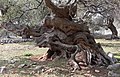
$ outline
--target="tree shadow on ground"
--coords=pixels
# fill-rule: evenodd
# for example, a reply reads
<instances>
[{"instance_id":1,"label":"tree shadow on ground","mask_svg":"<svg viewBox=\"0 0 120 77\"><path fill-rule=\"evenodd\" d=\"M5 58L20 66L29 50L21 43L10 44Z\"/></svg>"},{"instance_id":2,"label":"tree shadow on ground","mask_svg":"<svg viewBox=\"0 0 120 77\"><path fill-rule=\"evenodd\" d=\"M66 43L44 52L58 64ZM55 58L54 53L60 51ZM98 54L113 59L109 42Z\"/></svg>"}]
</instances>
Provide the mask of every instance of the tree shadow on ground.
<instances>
[{"instance_id":1,"label":"tree shadow on ground","mask_svg":"<svg viewBox=\"0 0 120 77\"><path fill-rule=\"evenodd\" d=\"M6 74L19 74L20 76L21 77L26 77L24 76L29 77L27 76L32 77L38 77L36 76L40 77L38 76L47 77L49 76L54 77L68 77L72 76L77 77L89 77L93 76L98 77L103 76L101 77L106 77L107 73L107 72L106 68L102 67L100 68L96 66L91 68L86 68L80 71L78 69L76 72L72 73L71 71L71 67L67 65L67 61L64 59L57 60L53 61L48 61L38 62L30 60L27 56L27 58L21 57L23 58L19 57L14 57L16 58L12 58L10 62L10 60L6 61L8 60L0 60L0 67L3 66L8 65L6 66L7 70ZM97 73L96 71L97 69ZM13 61L14 60L16 61Z\"/></svg>"}]
</instances>

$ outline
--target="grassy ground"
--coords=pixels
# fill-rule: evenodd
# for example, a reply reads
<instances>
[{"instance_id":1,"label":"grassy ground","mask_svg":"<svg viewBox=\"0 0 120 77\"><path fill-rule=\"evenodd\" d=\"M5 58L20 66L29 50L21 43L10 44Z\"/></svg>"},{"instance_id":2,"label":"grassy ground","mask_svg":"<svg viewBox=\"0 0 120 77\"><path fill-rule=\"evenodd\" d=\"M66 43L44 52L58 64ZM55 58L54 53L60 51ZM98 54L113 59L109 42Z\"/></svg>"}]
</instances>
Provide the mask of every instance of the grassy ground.
<instances>
[{"instance_id":1,"label":"grassy ground","mask_svg":"<svg viewBox=\"0 0 120 77\"><path fill-rule=\"evenodd\" d=\"M70 68L67 66L66 61L66 60L61 59L57 61L43 62L37 62L37 63L30 60L29 59L30 56L33 55L43 54L49 49L45 48L39 48L34 45L34 43L21 43L19 44L8 44L0 45L0 67L3 66L7 66L8 69L9 67L9 73L7 74L0 74L0 77L107 77L107 72L106 68L103 67L99 68L95 68L94 70L94 68L86 70L87 69L80 71L75 72L77 73L71 73ZM116 41L114 40L112 41L110 40L96 39L97 42L102 44L103 49L107 52L105 53L110 52L112 53L116 55L115 56L120 62L120 41ZM32 74L34 73L30 73L34 71L32 70L38 66L43 66L47 67L43 69L47 69L47 71L43 73L36 73ZM9 64L8 62L12 59L17 59L18 61L13 64ZM20 64L25 64L31 67L18 68ZM99 72L94 72L97 70ZM38 71L36 72L40 72L42 71Z\"/></svg>"},{"instance_id":2,"label":"grassy ground","mask_svg":"<svg viewBox=\"0 0 120 77\"><path fill-rule=\"evenodd\" d=\"M4 60L11 59L13 57L18 56L22 56L28 54L33 54L34 55L41 54L47 51L47 48L41 48L37 47L32 44L24 43L20 43L22 44L8 44L0 45L0 59Z\"/></svg>"},{"instance_id":3,"label":"grassy ground","mask_svg":"<svg viewBox=\"0 0 120 77\"><path fill-rule=\"evenodd\" d=\"M103 48L106 53L110 52L114 54L117 59L119 59L120 62L120 39L119 41L115 40L107 40L101 39L97 39L96 42L101 43L101 44Z\"/></svg>"}]
</instances>

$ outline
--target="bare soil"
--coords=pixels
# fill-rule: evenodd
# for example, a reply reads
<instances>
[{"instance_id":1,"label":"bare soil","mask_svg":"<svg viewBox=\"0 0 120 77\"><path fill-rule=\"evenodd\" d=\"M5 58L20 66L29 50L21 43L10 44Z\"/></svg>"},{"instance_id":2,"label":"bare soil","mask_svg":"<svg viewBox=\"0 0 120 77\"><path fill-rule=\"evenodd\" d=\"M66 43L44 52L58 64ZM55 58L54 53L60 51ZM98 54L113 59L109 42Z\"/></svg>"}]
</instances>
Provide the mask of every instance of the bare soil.
<instances>
[{"instance_id":1,"label":"bare soil","mask_svg":"<svg viewBox=\"0 0 120 77\"><path fill-rule=\"evenodd\" d=\"M78 70L74 73L71 72L71 67L67 65L67 60L63 59L56 60L52 61L40 61L38 60L42 54L43 55L48 49L49 48L39 48L32 44L24 43L26 44L8 44L0 45L0 67L6 66L4 67L6 67L2 74L0 74L0 77L107 77L108 69L107 71L106 67L102 67L94 66L84 67L83 70ZM119 54L120 48L120 41L114 41L100 40L96 40L101 43L105 51L108 52L113 52L118 59L120 59L120 52Z\"/></svg>"}]
</instances>

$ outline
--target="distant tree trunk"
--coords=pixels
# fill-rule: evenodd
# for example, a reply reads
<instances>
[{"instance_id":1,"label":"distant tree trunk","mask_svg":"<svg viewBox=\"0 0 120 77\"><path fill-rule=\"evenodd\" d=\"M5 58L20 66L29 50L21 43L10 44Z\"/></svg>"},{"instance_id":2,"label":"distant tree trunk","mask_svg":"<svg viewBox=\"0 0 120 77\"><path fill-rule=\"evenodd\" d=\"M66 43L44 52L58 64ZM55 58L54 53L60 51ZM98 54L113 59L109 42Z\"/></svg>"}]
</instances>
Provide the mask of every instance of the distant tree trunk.
<instances>
[{"instance_id":1,"label":"distant tree trunk","mask_svg":"<svg viewBox=\"0 0 120 77\"><path fill-rule=\"evenodd\" d=\"M113 23L114 22L114 18L110 18L112 17L108 18L108 25L107 25L110 30L111 30L112 34L111 39L115 39L118 38L118 33L116 28Z\"/></svg>"}]
</instances>

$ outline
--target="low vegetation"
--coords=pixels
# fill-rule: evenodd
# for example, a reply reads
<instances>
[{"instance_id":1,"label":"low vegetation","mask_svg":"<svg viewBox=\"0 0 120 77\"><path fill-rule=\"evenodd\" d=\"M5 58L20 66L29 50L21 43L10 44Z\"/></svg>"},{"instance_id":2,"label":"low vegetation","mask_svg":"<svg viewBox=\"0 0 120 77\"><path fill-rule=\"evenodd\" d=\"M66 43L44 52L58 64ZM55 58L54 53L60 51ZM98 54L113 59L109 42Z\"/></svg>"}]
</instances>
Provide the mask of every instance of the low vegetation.
<instances>
[{"instance_id":1,"label":"low vegetation","mask_svg":"<svg viewBox=\"0 0 120 77\"><path fill-rule=\"evenodd\" d=\"M63 59L51 61L45 62L39 62L31 61L30 58L35 56L37 55L39 56L45 53L48 49L46 48L39 48L33 45L33 43L22 43L18 44L8 44L0 45L0 67L6 66L6 72L0 75L0 77L35 77L39 76L44 77L71 77L69 76L78 77L92 77L90 76L97 77L101 77L99 76L106 77L107 75L108 70L104 67L98 67L94 68L94 67L89 68L85 67L86 68L80 71L77 71L74 73L71 72L71 68L67 65L67 61ZM118 41L112 40L114 41L109 40L97 39L96 41L100 43L106 52L106 53L109 52L113 53L115 56L119 61L120 63L120 41ZM9 57L8 55L9 53Z\"/></svg>"}]
</instances>

